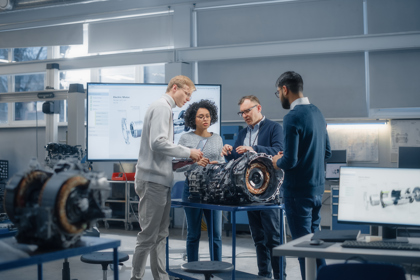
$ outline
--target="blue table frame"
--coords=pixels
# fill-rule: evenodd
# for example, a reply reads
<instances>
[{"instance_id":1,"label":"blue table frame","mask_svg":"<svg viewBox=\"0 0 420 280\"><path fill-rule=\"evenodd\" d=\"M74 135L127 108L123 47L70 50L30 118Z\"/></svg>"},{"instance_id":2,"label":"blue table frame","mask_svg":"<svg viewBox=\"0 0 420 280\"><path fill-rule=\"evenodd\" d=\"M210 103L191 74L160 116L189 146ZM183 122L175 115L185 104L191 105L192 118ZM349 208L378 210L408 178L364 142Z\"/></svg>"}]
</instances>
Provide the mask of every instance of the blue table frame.
<instances>
[{"instance_id":1,"label":"blue table frame","mask_svg":"<svg viewBox=\"0 0 420 280\"><path fill-rule=\"evenodd\" d=\"M188 207L206 209L211 210L211 222L209 227L212 234L213 210L217 210L228 211L232 213L231 218L232 216L232 263L234 267L232 274L232 279L235 280L236 262L236 212L243 211L254 211L258 210L279 209L280 211L280 236L281 244L283 244L284 237L283 226L284 205L274 204L263 204L235 205L220 205L204 203L185 202L180 199L172 199L171 203L171 207ZM190 278L185 276L185 275L174 272L169 269L169 239L166 248L167 252L166 261L167 271L169 275L182 278L188 280L193 280L196 278ZM280 257L280 277L283 278L283 257ZM211 246L210 251L211 258L213 261L213 249ZM210 238L210 243L212 244L213 237L211 233Z\"/></svg>"},{"instance_id":2,"label":"blue table frame","mask_svg":"<svg viewBox=\"0 0 420 280\"><path fill-rule=\"evenodd\" d=\"M30 256L26 258L21 258L9 261L5 261L4 257L0 254L0 271L12 269L32 265L38 265L38 280L43 280L43 269L42 264L46 262L63 259L106 249L113 248L113 262L114 268L118 268L118 248L121 244L120 240L107 239L95 237L82 237L78 244L73 248L44 252L38 252L36 251L29 253ZM0 241L11 244L16 243L15 238L2 238ZM119 280L119 273L118 269L114 269L114 279ZM29 250L29 246L20 244L20 246L26 246Z\"/></svg>"}]
</instances>

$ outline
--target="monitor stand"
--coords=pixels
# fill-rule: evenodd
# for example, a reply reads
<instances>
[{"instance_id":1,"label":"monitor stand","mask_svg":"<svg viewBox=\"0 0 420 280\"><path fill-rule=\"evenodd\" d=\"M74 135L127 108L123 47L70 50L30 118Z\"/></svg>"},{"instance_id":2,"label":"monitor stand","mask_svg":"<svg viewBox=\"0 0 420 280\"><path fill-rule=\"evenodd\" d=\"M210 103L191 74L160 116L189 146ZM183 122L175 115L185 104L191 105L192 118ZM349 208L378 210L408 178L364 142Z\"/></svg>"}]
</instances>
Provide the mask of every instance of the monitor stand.
<instances>
[{"instance_id":1,"label":"monitor stand","mask_svg":"<svg viewBox=\"0 0 420 280\"><path fill-rule=\"evenodd\" d=\"M404 237L397 237L397 227L389 226L382 226L382 241L389 242L395 242L408 243L408 238Z\"/></svg>"}]
</instances>

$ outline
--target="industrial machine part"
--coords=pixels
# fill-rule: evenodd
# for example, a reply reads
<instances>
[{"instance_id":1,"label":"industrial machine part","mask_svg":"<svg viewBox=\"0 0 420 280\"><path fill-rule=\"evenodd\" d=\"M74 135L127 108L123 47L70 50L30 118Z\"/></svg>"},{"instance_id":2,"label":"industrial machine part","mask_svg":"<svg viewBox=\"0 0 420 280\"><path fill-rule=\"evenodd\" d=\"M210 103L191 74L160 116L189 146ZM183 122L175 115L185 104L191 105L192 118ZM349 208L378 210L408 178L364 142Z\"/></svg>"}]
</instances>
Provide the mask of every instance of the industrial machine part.
<instances>
[{"instance_id":1,"label":"industrial machine part","mask_svg":"<svg viewBox=\"0 0 420 280\"><path fill-rule=\"evenodd\" d=\"M84 156L85 153L80 145L73 146L65 144L55 143L48 143L45 147L47 154L45 161L45 163L48 167L53 168L60 160L67 159L71 159L69 158L75 159L80 162Z\"/></svg>"},{"instance_id":2,"label":"industrial machine part","mask_svg":"<svg viewBox=\"0 0 420 280\"><path fill-rule=\"evenodd\" d=\"M105 175L100 173L89 172L79 163L74 160L68 159L59 161L54 167L52 172L39 169L34 169L14 175L7 184L4 201L6 213L18 229L16 238L19 243L35 244L42 248L67 248L75 244L80 238L84 230L90 228L96 224L96 220L111 216L111 210L104 206L110 191L110 187Z\"/></svg>"},{"instance_id":3,"label":"industrial machine part","mask_svg":"<svg viewBox=\"0 0 420 280\"><path fill-rule=\"evenodd\" d=\"M143 128L143 121L132 121L130 124L128 129L128 127L126 118L122 118L121 122L122 128L122 132L125 143L128 145L130 144L130 135L134 138L142 137L141 136Z\"/></svg>"},{"instance_id":4,"label":"industrial machine part","mask_svg":"<svg viewBox=\"0 0 420 280\"><path fill-rule=\"evenodd\" d=\"M124 140L127 145L130 144L129 138L130 130L129 132L127 124L127 120L126 118L122 118L121 122L122 128L122 132Z\"/></svg>"},{"instance_id":5,"label":"industrial machine part","mask_svg":"<svg viewBox=\"0 0 420 280\"><path fill-rule=\"evenodd\" d=\"M400 205L408 203L412 203L415 201L420 203L420 187L415 187L412 192L408 187L404 192L401 190L382 191L378 194L370 195L369 200L372 206L380 205L384 208L391 205Z\"/></svg>"},{"instance_id":6,"label":"industrial machine part","mask_svg":"<svg viewBox=\"0 0 420 280\"><path fill-rule=\"evenodd\" d=\"M203 202L219 204L238 204L261 203L278 203L280 188L283 182L284 174L282 170L276 170L272 165L272 157L263 153L247 152L241 157L223 164L216 164L208 165L203 168L199 168L184 173L188 177L189 184L190 200L199 200Z\"/></svg>"},{"instance_id":7,"label":"industrial machine part","mask_svg":"<svg viewBox=\"0 0 420 280\"><path fill-rule=\"evenodd\" d=\"M142 136L141 135L143 128L143 121L135 121L137 122L132 121L130 124L130 131L133 138L137 138Z\"/></svg>"}]
</instances>

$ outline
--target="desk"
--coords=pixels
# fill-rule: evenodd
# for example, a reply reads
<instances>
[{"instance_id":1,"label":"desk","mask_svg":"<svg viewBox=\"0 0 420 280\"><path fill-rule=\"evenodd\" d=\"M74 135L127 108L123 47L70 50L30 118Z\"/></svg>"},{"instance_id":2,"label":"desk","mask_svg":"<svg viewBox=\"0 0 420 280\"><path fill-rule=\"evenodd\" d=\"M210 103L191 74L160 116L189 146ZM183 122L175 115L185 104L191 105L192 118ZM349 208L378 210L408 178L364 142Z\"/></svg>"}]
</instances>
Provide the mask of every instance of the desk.
<instances>
[{"instance_id":1,"label":"desk","mask_svg":"<svg viewBox=\"0 0 420 280\"><path fill-rule=\"evenodd\" d=\"M16 240L13 238L2 238L0 241L12 246L13 248L21 247L22 251L28 253L30 257L17 257L13 259L7 258L6 257L7 252L0 252L0 271L32 265L38 265L38 280L42 280L43 277L42 272L42 264L46 262L63 259L93 252L105 249L113 248L114 258L114 268L118 268L117 248L122 244L120 240L107 239L95 237L82 237L76 246L77 247L53 251L38 252L33 249L34 245L17 244ZM114 269L114 279L118 280L119 273L118 269Z\"/></svg>"},{"instance_id":2,"label":"desk","mask_svg":"<svg viewBox=\"0 0 420 280\"><path fill-rule=\"evenodd\" d=\"M273 249L273 255L278 256L286 256L305 257L306 276L306 280L316 280L316 258L333 259L340 259L345 260L354 257L360 257L367 260L372 261L396 263L420 263L420 255L418 251L385 250L381 249L342 248L340 243L336 243L326 248L319 248L315 246L311 247L295 247L293 246L304 241L309 241L313 234L309 234L307 235L277 247ZM420 238L409 238L409 242L420 243Z\"/></svg>"},{"instance_id":3,"label":"desk","mask_svg":"<svg viewBox=\"0 0 420 280\"><path fill-rule=\"evenodd\" d=\"M281 227L280 238L282 244L283 242L283 212L284 206L276 204L260 204L238 205L220 205L203 203L185 202L180 199L172 199L171 204L172 207L188 207L205 209L212 210L218 210L227 211L232 212L232 263L234 267L232 274L232 279L235 280L236 260L236 212L243 211L268 210L266 209L280 209L280 229ZM169 275L177 277L181 277L184 279L195 279L193 278L185 278L185 275L179 274L169 270L169 242L167 242L167 254L166 261L167 271ZM280 261L280 274L283 278L283 259L281 256ZM211 247L210 256L213 256L212 249ZM212 227L212 222L209 226L210 230ZM210 239L212 245L212 236L211 234ZM213 211L212 211L211 216L211 223L212 219Z\"/></svg>"}]
</instances>

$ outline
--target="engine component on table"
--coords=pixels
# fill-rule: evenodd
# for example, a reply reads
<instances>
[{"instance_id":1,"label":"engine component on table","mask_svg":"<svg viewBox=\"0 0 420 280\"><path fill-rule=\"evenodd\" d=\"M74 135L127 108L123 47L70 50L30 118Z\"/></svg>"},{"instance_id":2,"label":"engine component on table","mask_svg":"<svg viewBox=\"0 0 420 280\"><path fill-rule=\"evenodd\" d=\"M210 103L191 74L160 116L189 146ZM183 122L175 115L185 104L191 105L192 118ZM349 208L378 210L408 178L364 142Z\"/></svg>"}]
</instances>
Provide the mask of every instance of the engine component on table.
<instances>
[{"instance_id":1,"label":"engine component on table","mask_svg":"<svg viewBox=\"0 0 420 280\"><path fill-rule=\"evenodd\" d=\"M111 210L104 206L110 191L110 186L104 174L88 171L79 163L74 160L60 160L54 167L53 172L38 169L34 169L14 175L7 184L4 201L6 213L19 230L16 236L18 243L35 244L42 248L67 248L75 244L80 238L84 230L92 227L99 218L111 217Z\"/></svg>"},{"instance_id":2,"label":"engine component on table","mask_svg":"<svg viewBox=\"0 0 420 280\"><path fill-rule=\"evenodd\" d=\"M77 159L80 162L84 156L84 152L81 146L79 145L73 146L65 144L55 143L48 143L45 147L45 148L48 153L45 162L48 167L52 168L61 160L71 158Z\"/></svg>"},{"instance_id":3,"label":"engine component on table","mask_svg":"<svg viewBox=\"0 0 420 280\"><path fill-rule=\"evenodd\" d=\"M208 165L204 168L185 172L189 182L190 201L198 198L203 202L219 204L237 204L260 203L265 203L269 202L278 203L280 188L282 184L284 175L283 171L274 169L272 162L272 157L263 153L247 152L241 157L223 164L216 164Z\"/></svg>"},{"instance_id":4,"label":"engine component on table","mask_svg":"<svg viewBox=\"0 0 420 280\"><path fill-rule=\"evenodd\" d=\"M400 205L408 203L412 203L415 201L420 203L420 187L415 187L412 192L409 188L404 191L400 190L382 191L381 190L380 194L376 194L370 195L369 200L371 206L381 205L384 208L391 205Z\"/></svg>"}]
</instances>

